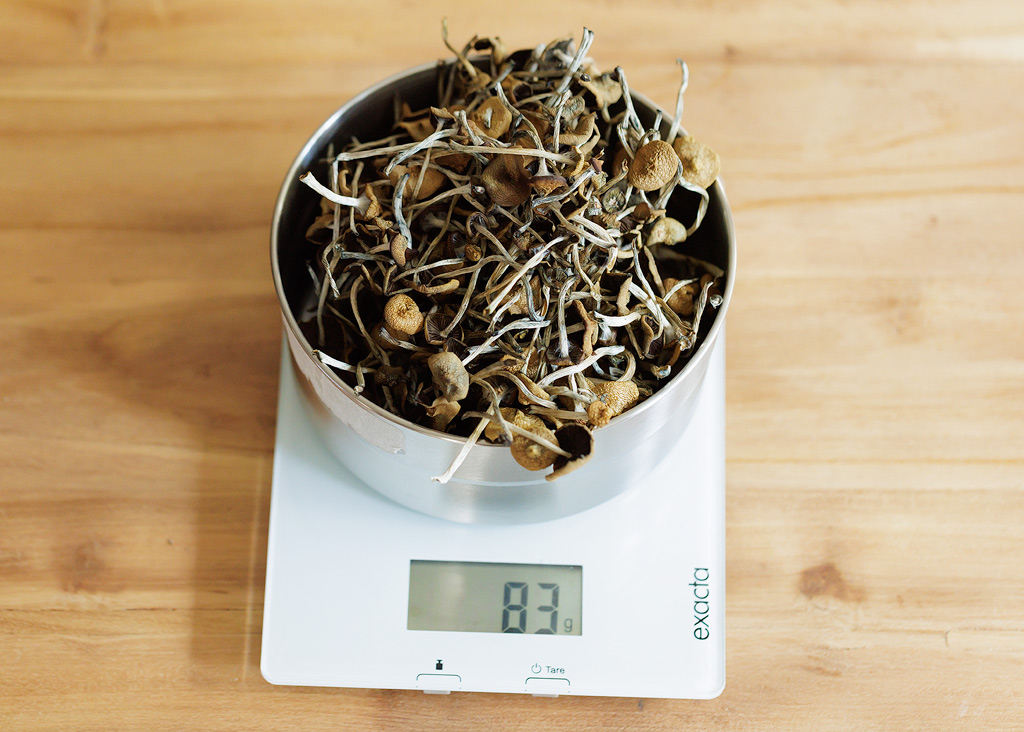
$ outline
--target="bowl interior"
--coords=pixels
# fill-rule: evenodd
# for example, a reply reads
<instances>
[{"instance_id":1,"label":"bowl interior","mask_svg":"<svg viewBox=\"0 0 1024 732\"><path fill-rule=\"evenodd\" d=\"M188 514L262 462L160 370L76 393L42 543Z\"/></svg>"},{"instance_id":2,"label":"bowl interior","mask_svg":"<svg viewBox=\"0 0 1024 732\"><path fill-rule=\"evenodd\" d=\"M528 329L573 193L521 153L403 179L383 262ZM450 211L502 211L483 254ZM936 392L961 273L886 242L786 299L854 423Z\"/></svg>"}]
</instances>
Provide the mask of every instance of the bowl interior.
<instances>
[{"instance_id":1,"label":"bowl interior","mask_svg":"<svg viewBox=\"0 0 1024 732\"><path fill-rule=\"evenodd\" d=\"M429 64L400 74L365 91L340 108L309 140L293 164L283 185L275 214L272 255L282 308L286 309L286 319L308 354L313 349L299 325L305 315L315 310L317 297L307 265L315 250L304 234L319 208L319 195L297 180L300 174L310 169L319 180L327 180L329 167L326 161L329 147L340 150L354 137L367 142L387 134L392 129L397 101L405 101L415 110L437 103L444 64ZM730 299L734 276L735 243L731 217L721 184L717 182L709 191L710 201L705 219L692 237L677 247L680 252L712 263L726 272L725 302L702 319L700 337L707 342L710 331L719 328ZM691 223L700 196L679 188L668 203L668 214L687 224ZM657 109L649 100L633 92L634 107L645 125L650 126L656 118ZM414 429L423 429L381 410L381 414ZM694 361L708 350L703 342L689 360ZM671 118L663 113L662 133L667 134ZM343 390L351 391L342 379L332 376ZM667 384L646 401L656 399L668 388ZM673 382L680 378L686 369L672 377ZM643 404L631 411L644 411Z\"/></svg>"}]
</instances>

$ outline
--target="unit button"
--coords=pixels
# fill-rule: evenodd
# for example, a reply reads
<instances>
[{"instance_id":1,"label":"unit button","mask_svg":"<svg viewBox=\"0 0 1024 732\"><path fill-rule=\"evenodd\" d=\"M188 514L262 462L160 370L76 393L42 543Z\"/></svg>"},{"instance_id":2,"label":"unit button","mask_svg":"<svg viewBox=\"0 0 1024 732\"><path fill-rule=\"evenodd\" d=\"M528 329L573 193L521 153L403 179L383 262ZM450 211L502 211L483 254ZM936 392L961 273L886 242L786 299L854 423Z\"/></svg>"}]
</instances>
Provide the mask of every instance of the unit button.
<instances>
[{"instance_id":1,"label":"unit button","mask_svg":"<svg viewBox=\"0 0 1024 732\"><path fill-rule=\"evenodd\" d=\"M534 677L526 678L526 688L529 693L539 696L556 696L569 693L570 681L565 678L554 678L546 677L542 678Z\"/></svg>"},{"instance_id":2,"label":"unit button","mask_svg":"<svg viewBox=\"0 0 1024 732\"><path fill-rule=\"evenodd\" d=\"M441 674L423 673L416 676L417 686L429 694L447 694L461 685L461 676L454 674Z\"/></svg>"}]
</instances>

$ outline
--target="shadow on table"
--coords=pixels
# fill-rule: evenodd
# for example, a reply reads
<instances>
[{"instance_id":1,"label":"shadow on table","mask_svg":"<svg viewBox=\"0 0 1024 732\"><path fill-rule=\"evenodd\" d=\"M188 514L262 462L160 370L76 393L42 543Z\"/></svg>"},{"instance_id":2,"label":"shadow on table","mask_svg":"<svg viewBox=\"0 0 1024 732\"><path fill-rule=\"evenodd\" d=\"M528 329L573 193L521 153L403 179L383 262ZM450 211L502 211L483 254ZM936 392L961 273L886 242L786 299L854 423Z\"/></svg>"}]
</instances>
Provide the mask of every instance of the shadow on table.
<instances>
[{"instance_id":1,"label":"shadow on table","mask_svg":"<svg viewBox=\"0 0 1024 732\"><path fill-rule=\"evenodd\" d=\"M280 350L280 318L267 274L267 293L235 295L191 294L160 304L131 301L139 285L124 284L123 307L88 307L80 320L39 327L26 340L59 391L41 401L58 405L48 428L108 451L110 475L84 481L74 491L88 506L72 532L54 531L54 555L68 557L64 591L116 597L116 607L179 611L191 614L190 681L206 684L258 680L270 489ZM137 617L133 622L168 622L172 628L148 628L148 632L164 636L175 633L176 621L165 613ZM75 414L87 416L83 423L71 424ZM192 589L191 606L181 600Z\"/></svg>"}]
</instances>

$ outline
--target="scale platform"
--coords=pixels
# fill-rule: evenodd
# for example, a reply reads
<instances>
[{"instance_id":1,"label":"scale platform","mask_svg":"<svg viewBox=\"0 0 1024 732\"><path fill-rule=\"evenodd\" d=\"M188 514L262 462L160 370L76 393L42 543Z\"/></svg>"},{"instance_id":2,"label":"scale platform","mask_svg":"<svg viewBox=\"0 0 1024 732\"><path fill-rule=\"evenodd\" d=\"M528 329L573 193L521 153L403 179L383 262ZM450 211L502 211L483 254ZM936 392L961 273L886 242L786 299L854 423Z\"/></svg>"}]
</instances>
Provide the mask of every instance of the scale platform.
<instances>
[{"instance_id":1,"label":"scale platform","mask_svg":"<svg viewBox=\"0 0 1024 732\"><path fill-rule=\"evenodd\" d=\"M306 416L286 347L282 359L270 522L260 671L270 683L287 685L420 690L435 694L456 691L705 699L719 696L724 686L725 524L724 333L710 359L694 413L679 442L646 482L592 509L564 518L528 525L458 524L418 513L392 502L360 482L328 452Z\"/></svg>"}]
</instances>

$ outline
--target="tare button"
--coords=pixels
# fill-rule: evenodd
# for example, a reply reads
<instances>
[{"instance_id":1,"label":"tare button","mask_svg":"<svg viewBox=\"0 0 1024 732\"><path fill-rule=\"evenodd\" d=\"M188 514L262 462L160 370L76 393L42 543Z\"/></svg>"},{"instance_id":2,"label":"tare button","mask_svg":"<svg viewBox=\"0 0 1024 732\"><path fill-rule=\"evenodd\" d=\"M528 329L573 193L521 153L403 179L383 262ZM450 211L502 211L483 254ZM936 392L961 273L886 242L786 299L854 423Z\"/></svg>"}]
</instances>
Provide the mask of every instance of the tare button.
<instances>
[{"instance_id":1,"label":"tare button","mask_svg":"<svg viewBox=\"0 0 1024 732\"><path fill-rule=\"evenodd\" d=\"M557 696L561 694L568 694L570 690L570 683L568 679L564 678L540 678L532 677L527 679L525 685L528 692L535 695L546 696Z\"/></svg>"}]
</instances>

